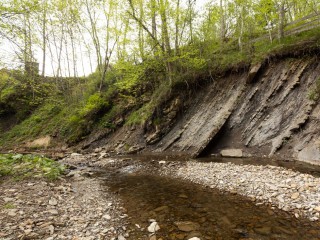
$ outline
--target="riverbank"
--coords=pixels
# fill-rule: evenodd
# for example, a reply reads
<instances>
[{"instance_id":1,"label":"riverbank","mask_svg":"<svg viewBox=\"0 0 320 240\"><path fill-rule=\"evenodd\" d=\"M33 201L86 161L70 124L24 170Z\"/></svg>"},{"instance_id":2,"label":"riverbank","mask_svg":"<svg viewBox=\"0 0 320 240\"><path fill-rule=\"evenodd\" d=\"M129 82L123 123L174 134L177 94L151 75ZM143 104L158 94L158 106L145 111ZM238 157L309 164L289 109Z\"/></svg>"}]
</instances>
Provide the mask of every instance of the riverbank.
<instances>
[{"instance_id":1,"label":"riverbank","mask_svg":"<svg viewBox=\"0 0 320 240\"><path fill-rule=\"evenodd\" d=\"M28 239L34 239L51 240L56 239L63 240L63 239L74 240L115 239L126 235L125 227L126 217L125 211L121 206L121 201L105 187L101 187L101 181L90 177L91 172L85 169L71 171L69 174L58 180L53 182L42 179L30 179L17 182L11 179L1 180L0 189L1 194L0 201L0 240Z\"/></svg>"},{"instance_id":2,"label":"riverbank","mask_svg":"<svg viewBox=\"0 0 320 240\"><path fill-rule=\"evenodd\" d=\"M133 159L129 157L112 158L103 152L101 153L94 153L87 155L72 156L63 160L70 164L87 164L93 167L111 167L120 168L124 166L133 165L139 165L139 171L151 172L172 178L177 178L182 179L208 187L233 194L238 194L247 198L253 201L258 205L264 204L290 213L296 218L306 217L311 221L318 221L320 217L320 178L308 174L278 166L266 165L239 165L231 163L201 162L196 160L180 161L166 161L166 158L140 156L135 156Z\"/></svg>"},{"instance_id":3,"label":"riverbank","mask_svg":"<svg viewBox=\"0 0 320 240\"><path fill-rule=\"evenodd\" d=\"M234 194L238 194L247 197L253 201L258 205L263 204L271 205L271 206L293 214L296 218L305 217L312 221L318 221L320 213L320 179L313 176L281 167L271 166L236 165L231 163L203 163L194 161L190 161L178 168L173 172L169 170L169 175L188 180L211 188L216 188Z\"/></svg>"},{"instance_id":4,"label":"riverbank","mask_svg":"<svg viewBox=\"0 0 320 240\"><path fill-rule=\"evenodd\" d=\"M242 239L269 239L274 236L278 239L290 239L294 236L299 236L299 239L316 239L320 238L319 221L320 178L281 167L271 166L238 165L229 163L199 162L195 160L183 161L175 160L165 157L141 156L137 155L128 157L110 157L105 151L83 155L74 153L59 161L72 169L58 180L53 182L43 180L33 179L16 182L5 178L0 185L0 192L4 194L0 198L0 240L19 239L43 239L50 240L57 239L84 240L107 239L144 239L189 239L190 235L203 239L213 239L221 233L229 234L230 239L240 239L235 236L248 236ZM190 232L182 232L175 223L182 220L191 222L200 227ZM160 226L159 234L155 235L149 232L150 219L157 220ZM208 231L213 226L218 229L215 233Z\"/></svg>"}]
</instances>

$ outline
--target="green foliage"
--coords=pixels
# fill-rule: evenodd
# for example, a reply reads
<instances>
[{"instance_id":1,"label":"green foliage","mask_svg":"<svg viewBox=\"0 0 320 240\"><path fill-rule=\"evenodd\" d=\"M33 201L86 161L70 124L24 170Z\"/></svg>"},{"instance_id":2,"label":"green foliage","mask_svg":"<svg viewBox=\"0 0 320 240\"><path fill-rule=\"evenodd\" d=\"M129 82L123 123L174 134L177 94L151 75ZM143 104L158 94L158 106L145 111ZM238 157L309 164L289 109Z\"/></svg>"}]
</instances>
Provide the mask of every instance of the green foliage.
<instances>
[{"instance_id":1,"label":"green foliage","mask_svg":"<svg viewBox=\"0 0 320 240\"><path fill-rule=\"evenodd\" d=\"M63 120L61 113L64 106L63 103L55 101L49 101L33 112L33 114L19 124L14 127L7 133L0 134L0 145L5 145L3 144L9 145L12 143L21 142L27 139L31 139L41 135L45 135L49 133L53 133L55 131L60 127L59 122Z\"/></svg>"},{"instance_id":2,"label":"green foliage","mask_svg":"<svg viewBox=\"0 0 320 240\"><path fill-rule=\"evenodd\" d=\"M101 94L97 93L91 95L87 101L87 102L84 107L79 110L79 113L80 117L88 117L89 115L93 115L98 113L101 109L109 107L109 103L102 98Z\"/></svg>"},{"instance_id":3,"label":"green foliage","mask_svg":"<svg viewBox=\"0 0 320 240\"><path fill-rule=\"evenodd\" d=\"M11 176L18 180L26 178L46 178L50 180L56 180L65 170L65 166L61 165L53 160L46 158L42 156L31 155L13 154L0 154L0 177Z\"/></svg>"},{"instance_id":4,"label":"green foliage","mask_svg":"<svg viewBox=\"0 0 320 240\"><path fill-rule=\"evenodd\" d=\"M131 113L127 119L126 125L139 125L144 124L146 120L150 117L152 113L148 107L148 105L144 107L143 107L138 110Z\"/></svg>"},{"instance_id":5,"label":"green foliage","mask_svg":"<svg viewBox=\"0 0 320 240\"><path fill-rule=\"evenodd\" d=\"M299 49L301 50L319 46L320 42L320 33L319 29L315 29L306 31L290 36L285 37L280 41L273 41L271 44L270 41L266 40L257 41L254 45L254 52L252 61L253 63L260 62L267 58L271 55L275 55L279 54L280 55L284 53L289 53Z\"/></svg>"},{"instance_id":6,"label":"green foliage","mask_svg":"<svg viewBox=\"0 0 320 240\"><path fill-rule=\"evenodd\" d=\"M120 61L116 63L112 72L111 72L114 84L120 91L125 92L130 92L135 94L139 85L150 84L156 84L158 76L162 76L158 73L164 74L165 72L164 60L161 58L151 58L147 59L141 63L137 64L127 61Z\"/></svg>"}]
</instances>

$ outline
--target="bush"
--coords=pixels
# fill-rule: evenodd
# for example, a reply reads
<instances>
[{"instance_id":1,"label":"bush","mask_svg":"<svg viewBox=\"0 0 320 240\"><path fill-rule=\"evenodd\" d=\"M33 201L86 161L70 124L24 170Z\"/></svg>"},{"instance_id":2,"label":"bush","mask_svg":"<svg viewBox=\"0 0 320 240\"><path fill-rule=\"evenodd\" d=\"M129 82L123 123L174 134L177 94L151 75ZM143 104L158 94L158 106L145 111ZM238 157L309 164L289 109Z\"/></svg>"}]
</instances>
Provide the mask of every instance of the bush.
<instances>
[{"instance_id":1,"label":"bush","mask_svg":"<svg viewBox=\"0 0 320 240\"><path fill-rule=\"evenodd\" d=\"M103 109L109 107L109 103L102 98L100 93L96 93L92 95L91 95L83 108L79 110L79 115L82 117L86 117L91 116L96 114Z\"/></svg>"}]
</instances>

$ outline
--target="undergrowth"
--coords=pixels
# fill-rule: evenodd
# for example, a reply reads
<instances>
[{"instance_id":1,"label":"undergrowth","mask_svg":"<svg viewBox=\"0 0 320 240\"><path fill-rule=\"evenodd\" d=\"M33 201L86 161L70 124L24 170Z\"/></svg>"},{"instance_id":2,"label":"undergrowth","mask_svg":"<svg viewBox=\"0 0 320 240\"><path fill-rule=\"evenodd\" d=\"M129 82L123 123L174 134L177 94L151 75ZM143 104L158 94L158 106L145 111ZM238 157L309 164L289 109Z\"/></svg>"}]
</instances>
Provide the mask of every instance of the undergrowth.
<instances>
[{"instance_id":1,"label":"undergrowth","mask_svg":"<svg viewBox=\"0 0 320 240\"><path fill-rule=\"evenodd\" d=\"M65 171L65 167L55 161L42 156L31 155L13 154L0 154L0 177L8 176L12 177L16 180L21 180L27 178L45 178L49 180L55 180Z\"/></svg>"}]
</instances>

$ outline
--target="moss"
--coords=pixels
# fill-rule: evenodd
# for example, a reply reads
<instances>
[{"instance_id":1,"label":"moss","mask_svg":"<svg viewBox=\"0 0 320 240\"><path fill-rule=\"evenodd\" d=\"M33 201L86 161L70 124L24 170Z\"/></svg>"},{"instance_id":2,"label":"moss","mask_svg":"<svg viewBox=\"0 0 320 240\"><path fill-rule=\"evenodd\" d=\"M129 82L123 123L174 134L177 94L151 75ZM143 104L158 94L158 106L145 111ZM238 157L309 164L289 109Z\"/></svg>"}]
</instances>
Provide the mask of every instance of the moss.
<instances>
[{"instance_id":1,"label":"moss","mask_svg":"<svg viewBox=\"0 0 320 240\"><path fill-rule=\"evenodd\" d=\"M308 95L308 99L312 101L318 101L320 98L320 76L316 81L313 87L310 91Z\"/></svg>"},{"instance_id":2,"label":"moss","mask_svg":"<svg viewBox=\"0 0 320 240\"><path fill-rule=\"evenodd\" d=\"M3 205L3 209L15 209L16 207L14 204L9 202L10 203L6 203Z\"/></svg>"}]
</instances>

